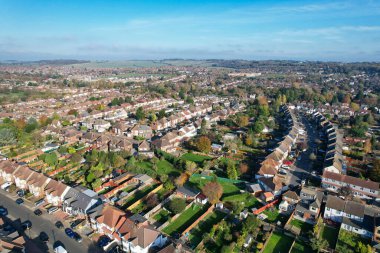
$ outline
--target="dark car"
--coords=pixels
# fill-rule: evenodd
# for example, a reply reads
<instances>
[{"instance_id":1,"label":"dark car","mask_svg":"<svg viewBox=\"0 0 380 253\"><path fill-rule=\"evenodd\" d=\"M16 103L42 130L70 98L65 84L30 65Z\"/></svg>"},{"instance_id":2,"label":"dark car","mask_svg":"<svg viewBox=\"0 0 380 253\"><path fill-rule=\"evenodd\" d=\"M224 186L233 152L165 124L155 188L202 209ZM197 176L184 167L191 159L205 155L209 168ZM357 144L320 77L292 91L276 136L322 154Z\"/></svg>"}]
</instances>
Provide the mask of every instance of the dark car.
<instances>
[{"instance_id":1,"label":"dark car","mask_svg":"<svg viewBox=\"0 0 380 253\"><path fill-rule=\"evenodd\" d=\"M26 222L25 220L22 224L21 222L21 227L25 230L30 229L32 226L32 222L28 220Z\"/></svg>"},{"instance_id":2,"label":"dark car","mask_svg":"<svg viewBox=\"0 0 380 253\"><path fill-rule=\"evenodd\" d=\"M63 223L61 221L57 221L55 224L56 227L60 229L64 227Z\"/></svg>"},{"instance_id":3,"label":"dark car","mask_svg":"<svg viewBox=\"0 0 380 253\"><path fill-rule=\"evenodd\" d=\"M20 205L24 203L24 200L20 198L19 197L16 201L17 204Z\"/></svg>"},{"instance_id":4,"label":"dark car","mask_svg":"<svg viewBox=\"0 0 380 253\"><path fill-rule=\"evenodd\" d=\"M42 211L40 209L36 209L34 212L34 214L38 216L42 215Z\"/></svg>"},{"instance_id":5,"label":"dark car","mask_svg":"<svg viewBox=\"0 0 380 253\"><path fill-rule=\"evenodd\" d=\"M49 237L45 232L41 232L39 236L39 239L44 242L45 242L49 241Z\"/></svg>"},{"instance_id":6,"label":"dark car","mask_svg":"<svg viewBox=\"0 0 380 253\"><path fill-rule=\"evenodd\" d=\"M80 219L73 221L70 225L71 228L73 229L83 222L85 220L81 219Z\"/></svg>"},{"instance_id":7,"label":"dark car","mask_svg":"<svg viewBox=\"0 0 380 253\"><path fill-rule=\"evenodd\" d=\"M2 207L0 207L0 216L7 216L8 214L8 210L6 208Z\"/></svg>"},{"instance_id":8,"label":"dark car","mask_svg":"<svg viewBox=\"0 0 380 253\"><path fill-rule=\"evenodd\" d=\"M109 237L107 236L103 236L99 238L97 245L102 248L107 245L109 245L107 244L111 241Z\"/></svg>"},{"instance_id":9,"label":"dark car","mask_svg":"<svg viewBox=\"0 0 380 253\"><path fill-rule=\"evenodd\" d=\"M82 238L78 233L74 232L74 237L73 237L77 242L81 243L82 242Z\"/></svg>"},{"instance_id":10,"label":"dark car","mask_svg":"<svg viewBox=\"0 0 380 253\"><path fill-rule=\"evenodd\" d=\"M75 235L73 230L70 228L66 228L65 231L66 235L71 238L74 238Z\"/></svg>"},{"instance_id":11,"label":"dark car","mask_svg":"<svg viewBox=\"0 0 380 253\"><path fill-rule=\"evenodd\" d=\"M25 193L24 190L19 190L16 192L19 197L24 197Z\"/></svg>"},{"instance_id":12,"label":"dark car","mask_svg":"<svg viewBox=\"0 0 380 253\"><path fill-rule=\"evenodd\" d=\"M16 231L16 230L12 225L8 224L4 226L3 229L4 231L10 234Z\"/></svg>"}]
</instances>

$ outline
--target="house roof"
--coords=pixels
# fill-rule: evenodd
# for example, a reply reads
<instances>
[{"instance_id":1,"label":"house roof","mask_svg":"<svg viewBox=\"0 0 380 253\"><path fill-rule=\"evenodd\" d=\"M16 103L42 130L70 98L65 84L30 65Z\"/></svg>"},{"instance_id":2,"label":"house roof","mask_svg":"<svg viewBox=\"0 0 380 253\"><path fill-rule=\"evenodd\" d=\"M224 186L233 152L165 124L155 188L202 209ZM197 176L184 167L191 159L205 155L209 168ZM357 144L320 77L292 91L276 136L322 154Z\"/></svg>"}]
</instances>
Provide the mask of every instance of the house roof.
<instances>
[{"instance_id":1,"label":"house roof","mask_svg":"<svg viewBox=\"0 0 380 253\"><path fill-rule=\"evenodd\" d=\"M149 226L142 226L144 227L140 227L133 236L135 238L130 241L135 245L139 245L141 248L145 249L146 248L154 242L160 234L160 232Z\"/></svg>"},{"instance_id":2,"label":"house roof","mask_svg":"<svg viewBox=\"0 0 380 253\"><path fill-rule=\"evenodd\" d=\"M51 179L47 185L46 184L45 191L48 193L55 196L59 196L59 197L63 194L65 190L68 186L61 182L57 181L53 179Z\"/></svg>"},{"instance_id":3,"label":"house roof","mask_svg":"<svg viewBox=\"0 0 380 253\"><path fill-rule=\"evenodd\" d=\"M374 190L379 191L379 183L368 180L365 180L358 178L350 176L344 175L339 174L327 171L324 171L323 176L323 178L332 179L341 182L345 182L345 183L354 185L359 186L365 188Z\"/></svg>"},{"instance_id":4,"label":"house roof","mask_svg":"<svg viewBox=\"0 0 380 253\"><path fill-rule=\"evenodd\" d=\"M106 225L111 228L115 228L117 224L122 217L126 215L126 213L117 208L116 207L107 205L107 206L104 207L102 211L102 215L97 218L97 222L102 223Z\"/></svg>"},{"instance_id":5,"label":"house roof","mask_svg":"<svg viewBox=\"0 0 380 253\"><path fill-rule=\"evenodd\" d=\"M364 217L364 214L365 206L359 203L351 201L347 201L345 207L345 212L358 217Z\"/></svg>"},{"instance_id":6,"label":"house roof","mask_svg":"<svg viewBox=\"0 0 380 253\"><path fill-rule=\"evenodd\" d=\"M345 201L336 196L328 195L326 205L327 208L330 208L335 210L344 211L345 205Z\"/></svg>"},{"instance_id":7,"label":"house roof","mask_svg":"<svg viewBox=\"0 0 380 253\"><path fill-rule=\"evenodd\" d=\"M178 192L184 195L191 197L196 197L199 193L199 191L185 186L184 186L177 188L177 192Z\"/></svg>"},{"instance_id":8,"label":"house roof","mask_svg":"<svg viewBox=\"0 0 380 253\"><path fill-rule=\"evenodd\" d=\"M290 198L291 199L298 200L299 198L299 197L296 192L292 191L288 191L284 193L283 196L284 197Z\"/></svg>"},{"instance_id":9,"label":"house roof","mask_svg":"<svg viewBox=\"0 0 380 253\"><path fill-rule=\"evenodd\" d=\"M0 161L0 170L1 170L8 174L12 174L18 167L19 166L15 163L9 160L4 160Z\"/></svg>"}]
</instances>

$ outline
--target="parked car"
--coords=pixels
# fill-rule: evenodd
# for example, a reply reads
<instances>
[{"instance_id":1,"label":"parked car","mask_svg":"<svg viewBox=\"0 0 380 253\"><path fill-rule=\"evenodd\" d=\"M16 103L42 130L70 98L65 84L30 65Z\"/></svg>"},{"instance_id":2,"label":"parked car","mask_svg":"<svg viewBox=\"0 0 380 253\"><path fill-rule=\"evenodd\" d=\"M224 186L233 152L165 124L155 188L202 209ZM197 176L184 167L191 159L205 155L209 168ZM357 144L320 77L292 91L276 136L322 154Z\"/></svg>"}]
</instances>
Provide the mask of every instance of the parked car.
<instances>
[{"instance_id":1,"label":"parked car","mask_svg":"<svg viewBox=\"0 0 380 253\"><path fill-rule=\"evenodd\" d=\"M54 212L58 211L58 207L52 207L48 209L47 208L47 212L50 214L54 213Z\"/></svg>"},{"instance_id":2,"label":"parked car","mask_svg":"<svg viewBox=\"0 0 380 253\"><path fill-rule=\"evenodd\" d=\"M21 199L22 196L23 198L25 194L24 190L21 189L16 192L17 194Z\"/></svg>"},{"instance_id":3,"label":"parked car","mask_svg":"<svg viewBox=\"0 0 380 253\"><path fill-rule=\"evenodd\" d=\"M42 215L42 211L40 209L36 209L34 212L34 214L38 216Z\"/></svg>"},{"instance_id":4,"label":"parked car","mask_svg":"<svg viewBox=\"0 0 380 253\"><path fill-rule=\"evenodd\" d=\"M6 188L7 188L11 185L13 184L11 182L7 182L1 185L1 189L6 190Z\"/></svg>"},{"instance_id":5,"label":"parked car","mask_svg":"<svg viewBox=\"0 0 380 253\"><path fill-rule=\"evenodd\" d=\"M37 201L36 200L35 205L37 207L43 205L45 202L45 200L43 199L41 199Z\"/></svg>"},{"instance_id":6,"label":"parked car","mask_svg":"<svg viewBox=\"0 0 380 253\"><path fill-rule=\"evenodd\" d=\"M57 221L55 224L55 226L59 229L63 228L64 226L62 222L61 221Z\"/></svg>"},{"instance_id":7,"label":"parked car","mask_svg":"<svg viewBox=\"0 0 380 253\"><path fill-rule=\"evenodd\" d=\"M32 226L32 222L28 220L23 222L22 221L21 226L23 229L24 230L30 229Z\"/></svg>"},{"instance_id":8,"label":"parked car","mask_svg":"<svg viewBox=\"0 0 380 253\"><path fill-rule=\"evenodd\" d=\"M74 238L74 231L70 228L66 228L65 231L66 235L71 238Z\"/></svg>"},{"instance_id":9,"label":"parked car","mask_svg":"<svg viewBox=\"0 0 380 253\"><path fill-rule=\"evenodd\" d=\"M10 224L5 224L7 225L3 226L3 231L8 232L6 233L10 234L16 231L16 229Z\"/></svg>"},{"instance_id":10,"label":"parked car","mask_svg":"<svg viewBox=\"0 0 380 253\"><path fill-rule=\"evenodd\" d=\"M66 249L62 246L60 245L56 247L55 246L54 251L56 253L67 253Z\"/></svg>"},{"instance_id":11,"label":"parked car","mask_svg":"<svg viewBox=\"0 0 380 253\"><path fill-rule=\"evenodd\" d=\"M109 244L109 242L112 240L107 236L103 236L99 238L97 245L102 248Z\"/></svg>"},{"instance_id":12,"label":"parked car","mask_svg":"<svg viewBox=\"0 0 380 253\"><path fill-rule=\"evenodd\" d=\"M20 198L19 197L16 201L17 204L20 205L24 203L24 200Z\"/></svg>"},{"instance_id":13,"label":"parked car","mask_svg":"<svg viewBox=\"0 0 380 253\"><path fill-rule=\"evenodd\" d=\"M0 207L0 216L7 216L8 214L8 210L6 208L2 207Z\"/></svg>"},{"instance_id":14,"label":"parked car","mask_svg":"<svg viewBox=\"0 0 380 253\"><path fill-rule=\"evenodd\" d=\"M46 233L42 231L39 236L39 239L44 242L45 242L49 241L49 237Z\"/></svg>"},{"instance_id":15,"label":"parked car","mask_svg":"<svg viewBox=\"0 0 380 253\"><path fill-rule=\"evenodd\" d=\"M83 222L85 220L81 219L78 219L76 220L72 222L71 221L70 227L73 229Z\"/></svg>"},{"instance_id":16,"label":"parked car","mask_svg":"<svg viewBox=\"0 0 380 253\"><path fill-rule=\"evenodd\" d=\"M82 238L78 233L74 232L74 239L79 243L83 242L82 241Z\"/></svg>"}]
</instances>

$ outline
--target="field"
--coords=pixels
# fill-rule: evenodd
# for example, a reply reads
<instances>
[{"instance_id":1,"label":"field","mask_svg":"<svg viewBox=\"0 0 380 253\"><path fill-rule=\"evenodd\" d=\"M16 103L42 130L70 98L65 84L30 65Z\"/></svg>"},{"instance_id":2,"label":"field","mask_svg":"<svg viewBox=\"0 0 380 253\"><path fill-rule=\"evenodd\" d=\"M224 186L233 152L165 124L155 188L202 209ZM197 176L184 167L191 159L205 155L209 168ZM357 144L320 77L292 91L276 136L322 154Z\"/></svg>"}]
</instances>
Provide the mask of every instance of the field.
<instances>
[{"instance_id":1,"label":"field","mask_svg":"<svg viewBox=\"0 0 380 253\"><path fill-rule=\"evenodd\" d=\"M288 236L276 233L273 233L268 242L263 252L264 253L288 253L294 240L294 239Z\"/></svg>"},{"instance_id":2,"label":"field","mask_svg":"<svg viewBox=\"0 0 380 253\"><path fill-rule=\"evenodd\" d=\"M204 206L196 205L194 204L186 210L176 219L163 229L162 231L169 235L173 236L173 235L177 233L181 233L189 226L194 222L207 210L208 206Z\"/></svg>"}]
</instances>

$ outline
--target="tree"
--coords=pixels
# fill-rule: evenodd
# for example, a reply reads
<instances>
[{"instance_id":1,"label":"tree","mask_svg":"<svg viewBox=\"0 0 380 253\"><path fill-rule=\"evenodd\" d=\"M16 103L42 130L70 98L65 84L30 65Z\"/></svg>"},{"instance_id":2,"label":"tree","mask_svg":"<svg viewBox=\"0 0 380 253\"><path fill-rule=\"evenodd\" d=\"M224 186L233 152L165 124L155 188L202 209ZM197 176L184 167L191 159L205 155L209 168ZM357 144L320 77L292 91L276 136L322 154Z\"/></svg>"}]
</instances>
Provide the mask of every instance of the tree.
<instances>
[{"instance_id":1,"label":"tree","mask_svg":"<svg viewBox=\"0 0 380 253\"><path fill-rule=\"evenodd\" d=\"M223 188L220 183L216 182L210 182L206 183L204 187L202 189L203 194L206 196L211 204L215 204L218 203L223 193Z\"/></svg>"},{"instance_id":2,"label":"tree","mask_svg":"<svg viewBox=\"0 0 380 253\"><path fill-rule=\"evenodd\" d=\"M69 146L67 150L69 154L73 154L76 153L76 149L74 147L70 146L70 148Z\"/></svg>"},{"instance_id":3,"label":"tree","mask_svg":"<svg viewBox=\"0 0 380 253\"><path fill-rule=\"evenodd\" d=\"M25 132L30 133L39 127L37 120L34 118L30 118L27 123L25 127Z\"/></svg>"},{"instance_id":4,"label":"tree","mask_svg":"<svg viewBox=\"0 0 380 253\"><path fill-rule=\"evenodd\" d=\"M82 156L78 153L75 153L71 156L70 161L74 163L78 163L82 160Z\"/></svg>"},{"instance_id":5,"label":"tree","mask_svg":"<svg viewBox=\"0 0 380 253\"><path fill-rule=\"evenodd\" d=\"M202 135L206 135L207 133L207 121L203 118L201 122L201 126L200 133Z\"/></svg>"},{"instance_id":6,"label":"tree","mask_svg":"<svg viewBox=\"0 0 380 253\"><path fill-rule=\"evenodd\" d=\"M186 182L188 180L189 176L187 173L183 173L175 180L175 184L179 187L183 186Z\"/></svg>"},{"instance_id":7,"label":"tree","mask_svg":"<svg viewBox=\"0 0 380 253\"><path fill-rule=\"evenodd\" d=\"M264 125L260 120L256 120L253 126L253 129L252 129L254 133L261 133L264 129Z\"/></svg>"},{"instance_id":8,"label":"tree","mask_svg":"<svg viewBox=\"0 0 380 253\"><path fill-rule=\"evenodd\" d=\"M243 127L247 126L249 123L249 117L246 115L241 115L237 116L237 118L236 122L238 126Z\"/></svg>"},{"instance_id":9,"label":"tree","mask_svg":"<svg viewBox=\"0 0 380 253\"><path fill-rule=\"evenodd\" d=\"M16 143L16 136L13 130L12 130L8 128L3 128L1 129L0 130L0 146L11 145Z\"/></svg>"},{"instance_id":10,"label":"tree","mask_svg":"<svg viewBox=\"0 0 380 253\"><path fill-rule=\"evenodd\" d=\"M365 143L364 144L363 151L367 154L372 152L372 148L371 139L366 139Z\"/></svg>"},{"instance_id":11,"label":"tree","mask_svg":"<svg viewBox=\"0 0 380 253\"><path fill-rule=\"evenodd\" d=\"M370 179L376 182L380 182L380 159L375 159L375 161L374 161L372 170L371 170L369 175Z\"/></svg>"},{"instance_id":12,"label":"tree","mask_svg":"<svg viewBox=\"0 0 380 253\"><path fill-rule=\"evenodd\" d=\"M139 107L136 111L136 118L137 120L141 120L145 118L145 113L142 107Z\"/></svg>"},{"instance_id":13,"label":"tree","mask_svg":"<svg viewBox=\"0 0 380 253\"><path fill-rule=\"evenodd\" d=\"M150 121L152 122L156 122L157 121L157 117L155 113L151 113L150 116Z\"/></svg>"},{"instance_id":14,"label":"tree","mask_svg":"<svg viewBox=\"0 0 380 253\"><path fill-rule=\"evenodd\" d=\"M158 113L158 119L161 119L165 117L166 116L165 109L161 109Z\"/></svg>"},{"instance_id":15,"label":"tree","mask_svg":"<svg viewBox=\"0 0 380 253\"><path fill-rule=\"evenodd\" d=\"M353 110L356 112L360 110L360 105L356 103L352 102L351 101L350 106L352 109Z\"/></svg>"},{"instance_id":16,"label":"tree","mask_svg":"<svg viewBox=\"0 0 380 253\"><path fill-rule=\"evenodd\" d=\"M149 208L150 206L150 208L155 206L159 204L158 194L157 196L157 194L153 194L151 195L146 199L146 203Z\"/></svg>"},{"instance_id":17,"label":"tree","mask_svg":"<svg viewBox=\"0 0 380 253\"><path fill-rule=\"evenodd\" d=\"M327 240L321 238L315 237L314 237L310 239L311 245L313 250L316 250L317 252L321 252L322 250L327 248L328 246L329 245Z\"/></svg>"},{"instance_id":18,"label":"tree","mask_svg":"<svg viewBox=\"0 0 380 253\"><path fill-rule=\"evenodd\" d=\"M236 169L235 164L234 162L229 160L227 166L227 177L230 179L234 179L235 181L238 177L238 175Z\"/></svg>"},{"instance_id":19,"label":"tree","mask_svg":"<svg viewBox=\"0 0 380 253\"><path fill-rule=\"evenodd\" d=\"M190 175L194 173L197 167L196 163L192 161L186 161L186 172Z\"/></svg>"},{"instance_id":20,"label":"tree","mask_svg":"<svg viewBox=\"0 0 380 253\"><path fill-rule=\"evenodd\" d=\"M185 199L179 198L173 198L168 204L168 209L172 212L176 214L180 213L184 210L186 206L186 202Z\"/></svg>"},{"instance_id":21,"label":"tree","mask_svg":"<svg viewBox=\"0 0 380 253\"><path fill-rule=\"evenodd\" d=\"M86 180L86 182L90 184L91 183L96 179L95 175L91 172L87 175Z\"/></svg>"},{"instance_id":22,"label":"tree","mask_svg":"<svg viewBox=\"0 0 380 253\"><path fill-rule=\"evenodd\" d=\"M205 136L202 136L198 138L195 144L196 147L198 151L202 152L207 153L211 151L211 142L209 138Z\"/></svg>"},{"instance_id":23,"label":"tree","mask_svg":"<svg viewBox=\"0 0 380 253\"><path fill-rule=\"evenodd\" d=\"M245 163L240 163L239 168L239 170L240 174L244 174L248 172L249 168L247 164Z\"/></svg>"},{"instance_id":24,"label":"tree","mask_svg":"<svg viewBox=\"0 0 380 253\"><path fill-rule=\"evenodd\" d=\"M112 159L111 162L114 167L118 168L124 166L126 162L125 163L125 159L122 156L118 155L114 155L113 157L112 155Z\"/></svg>"},{"instance_id":25,"label":"tree","mask_svg":"<svg viewBox=\"0 0 380 253\"><path fill-rule=\"evenodd\" d=\"M46 155L44 159L44 162L49 165L51 166L55 166L57 164L58 160L58 158L55 152L51 152L53 153L47 154Z\"/></svg>"}]
</instances>

